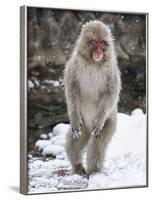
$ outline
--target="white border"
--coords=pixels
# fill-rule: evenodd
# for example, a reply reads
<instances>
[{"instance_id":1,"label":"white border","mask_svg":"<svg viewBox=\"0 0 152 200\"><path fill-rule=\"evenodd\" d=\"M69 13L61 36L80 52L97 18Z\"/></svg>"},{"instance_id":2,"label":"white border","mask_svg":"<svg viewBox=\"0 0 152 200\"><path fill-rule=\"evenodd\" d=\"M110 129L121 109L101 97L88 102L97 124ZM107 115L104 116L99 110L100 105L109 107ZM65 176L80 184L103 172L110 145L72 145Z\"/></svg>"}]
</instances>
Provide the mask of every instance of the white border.
<instances>
[{"instance_id":1,"label":"white border","mask_svg":"<svg viewBox=\"0 0 152 200\"><path fill-rule=\"evenodd\" d=\"M152 124L152 93L150 90L152 90L152 50L151 46L152 42L152 30L151 28L152 20L151 16L152 12L151 0L146 0L142 1L136 0L129 0L125 1L119 0L106 0L105 2L101 0L46 0L12 0L14 1L6 0L1 2L0 13L1 24L0 37L1 60L0 65L1 72L0 73L0 89L1 93L0 104L0 128L1 132L0 141L0 151L1 157L0 172L1 182L0 180L1 199L10 200L17 200L15 199L23 200L27 199L34 200L45 200L49 199L62 200L64 199L69 200L86 199L88 200L97 199L109 200L114 199L121 200L136 199L141 200L145 199L147 200L151 199L152 189L152 159L151 152L152 142L151 138ZM22 5L40 6L49 7L57 7L81 9L89 9L96 10L94 9L108 10L131 11L146 12L150 13L149 18L149 91L149 147L150 154L149 159L150 169L149 178L149 188L130 189L106 191L83 192L42 195L24 196L18 193L19 181L19 6Z\"/></svg>"}]
</instances>

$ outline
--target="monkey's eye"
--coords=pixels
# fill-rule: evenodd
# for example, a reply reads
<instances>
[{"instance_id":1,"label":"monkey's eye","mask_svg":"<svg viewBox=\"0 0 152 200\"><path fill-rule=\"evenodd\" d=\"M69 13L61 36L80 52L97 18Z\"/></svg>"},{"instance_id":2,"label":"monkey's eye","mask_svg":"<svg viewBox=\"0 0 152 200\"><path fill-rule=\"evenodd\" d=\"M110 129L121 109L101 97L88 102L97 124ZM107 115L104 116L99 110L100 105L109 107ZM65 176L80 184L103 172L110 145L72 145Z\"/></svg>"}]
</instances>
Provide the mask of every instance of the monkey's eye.
<instances>
[{"instance_id":1,"label":"monkey's eye","mask_svg":"<svg viewBox=\"0 0 152 200\"><path fill-rule=\"evenodd\" d=\"M94 46L95 45L95 41L93 40L91 40L87 42L89 46Z\"/></svg>"},{"instance_id":2,"label":"monkey's eye","mask_svg":"<svg viewBox=\"0 0 152 200\"><path fill-rule=\"evenodd\" d=\"M108 47L109 45L107 41L103 40L100 42L103 47Z\"/></svg>"}]
</instances>

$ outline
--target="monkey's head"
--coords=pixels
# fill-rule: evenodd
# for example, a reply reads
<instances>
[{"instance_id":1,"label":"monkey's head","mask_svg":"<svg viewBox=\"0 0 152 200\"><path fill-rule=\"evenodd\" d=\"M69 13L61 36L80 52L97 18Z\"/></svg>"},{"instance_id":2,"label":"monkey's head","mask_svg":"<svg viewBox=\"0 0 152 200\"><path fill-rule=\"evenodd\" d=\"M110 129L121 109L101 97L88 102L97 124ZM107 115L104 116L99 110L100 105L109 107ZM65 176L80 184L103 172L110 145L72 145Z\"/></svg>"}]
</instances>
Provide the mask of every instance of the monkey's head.
<instances>
[{"instance_id":1,"label":"monkey's head","mask_svg":"<svg viewBox=\"0 0 152 200\"><path fill-rule=\"evenodd\" d=\"M109 59L111 55L111 49L113 48L113 44L111 32L107 25L106 26L103 22L94 20L94 21L87 22L83 27L79 38L77 43L78 47L78 52L89 61L91 60L94 62L98 63L102 63L108 60L110 60Z\"/></svg>"}]
</instances>

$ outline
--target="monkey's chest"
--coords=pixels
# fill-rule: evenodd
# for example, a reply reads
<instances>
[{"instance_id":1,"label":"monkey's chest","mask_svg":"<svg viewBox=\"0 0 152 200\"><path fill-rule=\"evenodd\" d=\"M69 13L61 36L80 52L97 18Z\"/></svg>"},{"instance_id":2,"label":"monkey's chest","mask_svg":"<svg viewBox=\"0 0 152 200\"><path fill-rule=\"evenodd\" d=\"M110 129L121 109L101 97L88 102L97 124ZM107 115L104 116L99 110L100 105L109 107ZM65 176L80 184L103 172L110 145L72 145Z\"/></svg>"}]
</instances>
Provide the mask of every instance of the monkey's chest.
<instances>
[{"instance_id":1,"label":"monkey's chest","mask_svg":"<svg viewBox=\"0 0 152 200\"><path fill-rule=\"evenodd\" d=\"M96 71L83 71L82 69L82 72L80 76L80 94L82 98L87 100L88 101L94 102L94 103L98 101L100 97L102 92L105 90L106 84L105 78L100 72Z\"/></svg>"},{"instance_id":2,"label":"monkey's chest","mask_svg":"<svg viewBox=\"0 0 152 200\"><path fill-rule=\"evenodd\" d=\"M99 108L99 104L101 96L101 93L104 91L105 87L105 81L104 77L100 74L94 73L96 74L91 73L87 73L83 74L82 72L80 80L80 108L81 114L87 126L90 126L95 117L97 113Z\"/></svg>"}]
</instances>

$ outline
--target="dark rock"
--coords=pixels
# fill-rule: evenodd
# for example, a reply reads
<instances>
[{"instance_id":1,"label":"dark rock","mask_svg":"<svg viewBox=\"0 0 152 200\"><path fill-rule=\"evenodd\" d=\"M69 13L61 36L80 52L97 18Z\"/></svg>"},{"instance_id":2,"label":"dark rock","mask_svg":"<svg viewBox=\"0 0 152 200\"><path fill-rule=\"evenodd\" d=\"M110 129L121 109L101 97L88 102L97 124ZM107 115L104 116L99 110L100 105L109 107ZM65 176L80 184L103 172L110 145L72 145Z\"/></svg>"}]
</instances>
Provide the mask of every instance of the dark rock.
<instances>
[{"instance_id":1,"label":"dark rock","mask_svg":"<svg viewBox=\"0 0 152 200\"><path fill-rule=\"evenodd\" d=\"M88 11L84 12L80 12L77 14L81 24L86 24L84 23L88 22L92 20L95 20L96 18L94 13L90 12L86 12Z\"/></svg>"},{"instance_id":2,"label":"dark rock","mask_svg":"<svg viewBox=\"0 0 152 200\"><path fill-rule=\"evenodd\" d=\"M46 20L44 24L44 33L45 31L44 37L42 41L42 45L44 49L47 49L58 45L59 41L59 38L61 31L59 26L55 19L52 17L48 17L50 18L46 18Z\"/></svg>"},{"instance_id":3,"label":"dark rock","mask_svg":"<svg viewBox=\"0 0 152 200\"><path fill-rule=\"evenodd\" d=\"M75 43L76 38L77 40L78 34L80 29L78 20L77 19L74 15L74 14L70 12L66 12L65 14L60 21L60 26L62 31L61 34L61 40L59 41L62 41L60 46L63 48L64 48L70 44Z\"/></svg>"}]
</instances>

